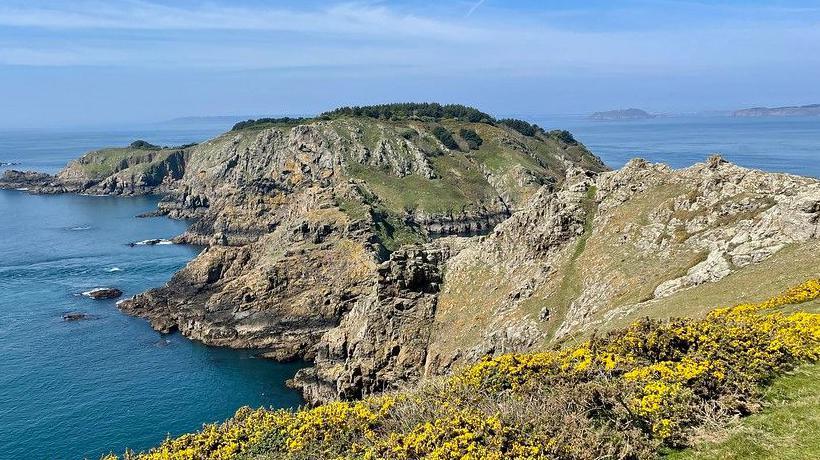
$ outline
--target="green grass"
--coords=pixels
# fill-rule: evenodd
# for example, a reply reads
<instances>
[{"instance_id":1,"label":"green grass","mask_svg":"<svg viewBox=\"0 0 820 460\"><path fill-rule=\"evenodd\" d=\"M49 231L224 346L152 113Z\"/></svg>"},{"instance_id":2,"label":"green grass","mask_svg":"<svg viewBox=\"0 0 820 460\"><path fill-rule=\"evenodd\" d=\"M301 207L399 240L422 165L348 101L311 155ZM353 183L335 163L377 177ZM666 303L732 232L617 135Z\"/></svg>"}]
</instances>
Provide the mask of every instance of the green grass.
<instances>
[{"instance_id":1,"label":"green grass","mask_svg":"<svg viewBox=\"0 0 820 460\"><path fill-rule=\"evenodd\" d=\"M688 450L672 453L666 457L671 460L744 459L801 459L820 458L820 363L801 367L789 375L779 378L765 391L765 400L767 405L762 412L745 418L729 427L709 435L718 439L701 443Z\"/></svg>"},{"instance_id":2,"label":"green grass","mask_svg":"<svg viewBox=\"0 0 820 460\"><path fill-rule=\"evenodd\" d=\"M588 240L592 233L593 220L597 210L597 205L595 198L598 189L592 185L587 191L582 203L585 213L585 220L583 226L583 233L579 236L568 261L556 295L547 302L548 305L555 305L558 321L551 320L548 332L547 339L551 339L567 312L572 302L581 293L582 281L578 265L578 259L584 253Z\"/></svg>"},{"instance_id":3,"label":"green grass","mask_svg":"<svg viewBox=\"0 0 820 460\"><path fill-rule=\"evenodd\" d=\"M78 164L89 178L96 179L101 179L122 170L127 163L131 165L144 162L153 154L159 154L163 150L156 150L125 148L110 148L91 152L81 157ZM165 158L172 151L168 150L165 154Z\"/></svg>"},{"instance_id":4,"label":"green grass","mask_svg":"<svg viewBox=\"0 0 820 460\"><path fill-rule=\"evenodd\" d=\"M400 213L406 211L419 210L430 213L449 212L459 212L472 205L491 200L495 195L495 191L485 179L477 167L469 163L461 154L437 157L431 161L440 178L430 179L414 174L403 177L398 177L386 170L354 163L349 165L348 171L351 176L365 181L391 212Z\"/></svg>"}]
</instances>

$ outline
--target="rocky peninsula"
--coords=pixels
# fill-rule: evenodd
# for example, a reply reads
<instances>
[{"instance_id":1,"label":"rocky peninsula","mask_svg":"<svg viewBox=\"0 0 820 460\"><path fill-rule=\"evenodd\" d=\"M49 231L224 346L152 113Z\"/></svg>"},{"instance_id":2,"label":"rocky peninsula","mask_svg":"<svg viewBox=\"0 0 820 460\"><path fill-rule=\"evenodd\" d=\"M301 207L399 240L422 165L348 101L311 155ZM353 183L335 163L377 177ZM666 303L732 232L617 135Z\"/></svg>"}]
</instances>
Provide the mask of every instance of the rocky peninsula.
<instances>
[{"instance_id":1,"label":"rocky peninsula","mask_svg":"<svg viewBox=\"0 0 820 460\"><path fill-rule=\"evenodd\" d=\"M623 325L640 316L696 315L719 302L742 299L745 286L755 285L755 295L772 295L820 271L815 255L820 247L820 180L749 170L717 158L680 170L636 160L613 172L566 131L548 131L519 120L500 120L470 107L429 104L397 104L339 109L311 119L269 119L239 123L234 130L198 145L165 148L144 145L88 152L55 176L9 170L0 181L0 188L25 188L32 193L163 194L158 213L191 220L190 229L174 241L203 245L207 248L164 286L119 303L124 312L146 318L157 331L177 331L209 345L260 349L265 356L280 360L304 359L314 363L292 380L310 403L354 398L415 383L422 377L441 374L485 355L541 349L595 331Z\"/></svg>"}]
</instances>

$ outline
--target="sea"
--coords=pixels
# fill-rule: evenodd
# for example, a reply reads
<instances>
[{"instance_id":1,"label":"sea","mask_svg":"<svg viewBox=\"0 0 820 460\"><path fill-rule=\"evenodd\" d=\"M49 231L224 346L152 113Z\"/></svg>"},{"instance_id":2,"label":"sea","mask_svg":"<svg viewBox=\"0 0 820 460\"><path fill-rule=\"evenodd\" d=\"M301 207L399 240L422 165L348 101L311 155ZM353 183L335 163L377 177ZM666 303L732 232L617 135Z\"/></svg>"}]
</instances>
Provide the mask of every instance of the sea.
<instances>
[{"instance_id":1,"label":"sea","mask_svg":"<svg viewBox=\"0 0 820 460\"><path fill-rule=\"evenodd\" d=\"M121 314L112 300L93 300L81 294L97 287L115 287L124 291L124 298L165 283L202 248L169 244L132 246L128 243L152 239L168 239L185 231L186 222L162 218L136 218L138 214L155 209L159 197L36 196L20 191L0 191L0 458L97 459L105 453L147 449L167 437L198 429L204 424L224 420L241 407L296 407L302 403L298 394L283 384L305 363L283 364L257 358L254 352L208 347L175 334L165 335L153 331L144 320ZM820 177L820 118L780 118L674 117L624 122L591 122L582 116L529 116L529 120L547 129L567 129L614 169L635 156L683 168L718 153L741 166ZM75 129L0 130L0 163L19 163L0 167L55 172L85 151L106 146L123 146L139 138L161 146L203 141L228 129L229 125L202 120L192 123ZM89 319L65 322L63 315L73 312L87 314Z\"/></svg>"}]
</instances>

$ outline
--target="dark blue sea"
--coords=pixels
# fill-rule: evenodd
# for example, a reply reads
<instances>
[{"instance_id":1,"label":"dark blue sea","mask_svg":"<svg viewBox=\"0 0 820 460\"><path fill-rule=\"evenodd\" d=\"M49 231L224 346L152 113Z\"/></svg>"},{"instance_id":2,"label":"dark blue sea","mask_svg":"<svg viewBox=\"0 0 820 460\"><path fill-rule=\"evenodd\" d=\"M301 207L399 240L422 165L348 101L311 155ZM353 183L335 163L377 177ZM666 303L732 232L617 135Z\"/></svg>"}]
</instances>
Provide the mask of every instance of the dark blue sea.
<instances>
[{"instance_id":1,"label":"dark blue sea","mask_svg":"<svg viewBox=\"0 0 820 460\"><path fill-rule=\"evenodd\" d=\"M301 402L297 394L283 386L301 364L283 365L255 358L253 353L206 347L176 335L164 336L152 331L145 321L120 314L113 301L93 301L78 294L99 286L119 287L128 296L161 285L198 253L199 248L175 245L128 247L130 241L172 237L184 231L186 223L162 218L138 219L135 215L154 209L157 199L77 196L32 196L18 191L0 191L0 459L39 458L67 459L98 458L101 454L130 447L139 450L157 444L169 433L173 435L197 429L201 424L225 419L242 405L292 407ZM613 168L636 156L681 167L703 160L711 153L718 152L742 166L820 177L820 118L735 119L714 117L668 118L629 122L591 122L579 117L528 117L545 128L567 128ZM105 146L123 146L138 138L160 145L175 145L204 140L230 128L219 123L178 126L155 126L114 129L0 131L0 162L22 163L13 168L54 172L85 151ZM61 315L72 311L88 313L95 319L65 323Z\"/></svg>"}]
</instances>

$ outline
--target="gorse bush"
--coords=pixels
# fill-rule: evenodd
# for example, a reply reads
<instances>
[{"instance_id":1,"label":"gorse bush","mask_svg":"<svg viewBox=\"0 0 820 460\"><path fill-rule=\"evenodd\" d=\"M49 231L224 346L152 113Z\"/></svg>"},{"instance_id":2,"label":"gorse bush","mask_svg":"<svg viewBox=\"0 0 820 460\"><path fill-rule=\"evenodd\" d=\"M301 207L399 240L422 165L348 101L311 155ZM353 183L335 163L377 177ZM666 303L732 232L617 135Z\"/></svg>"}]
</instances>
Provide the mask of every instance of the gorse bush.
<instances>
[{"instance_id":1,"label":"gorse bush","mask_svg":"<svg viewBox=\"0 0 820 460\"><path fill-rule=\"evenodd\" d=\"M618 331L593 337L577 347L538 353L504 355L480 361L453 376L426 382L413 391L367 398L358 402L333 402L313 409L287 410L241 409L233 418L220 425L208 425L200 432L169 440L150 452L126 457L145 460L172 459L329 458L450 459L555 458L559 459L652 458L662 449L684 446L695 428L756 410L761 386L796 365L816 361L820 355L820 315L802 312L786 314L773 309L820 298L820 279L812 279L760 304L745 304L714 310L702 319L644 320Z\"/></svg>"}]
</instances>

